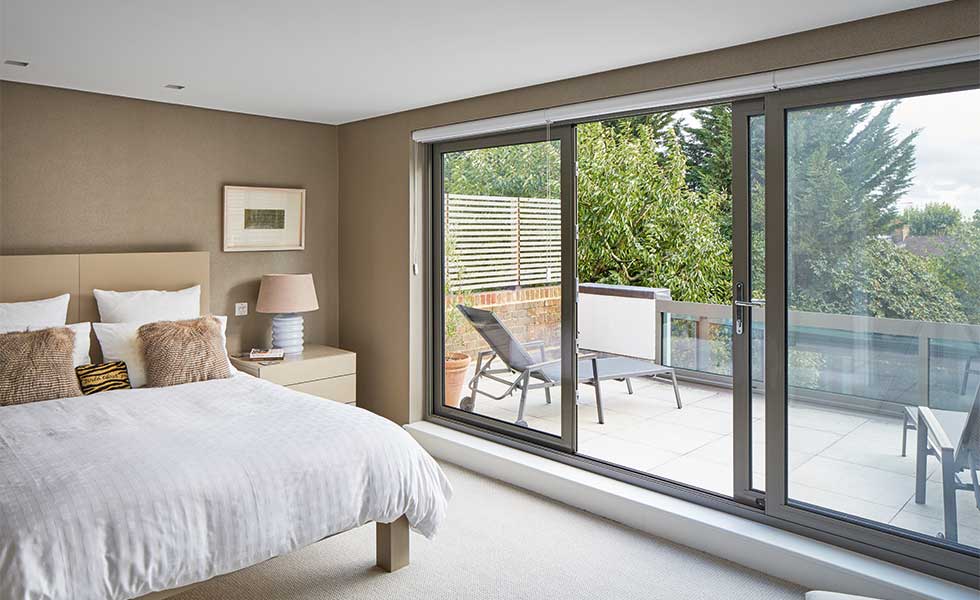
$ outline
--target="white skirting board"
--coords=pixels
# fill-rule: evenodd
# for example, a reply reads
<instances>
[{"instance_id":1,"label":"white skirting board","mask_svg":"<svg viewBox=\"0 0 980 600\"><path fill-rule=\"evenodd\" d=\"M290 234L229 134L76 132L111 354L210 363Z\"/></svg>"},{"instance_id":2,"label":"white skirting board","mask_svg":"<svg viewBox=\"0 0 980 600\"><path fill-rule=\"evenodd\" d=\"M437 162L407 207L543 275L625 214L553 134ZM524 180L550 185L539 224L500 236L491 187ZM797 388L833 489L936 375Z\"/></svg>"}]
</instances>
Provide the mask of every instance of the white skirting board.
<instances>
[{"instance_id":1,"label":"white skirting board","mask_svg":"<svg viewBox=\"0 0 980 600\"><path fill-rule=\"evenodd\" d=\"M890 599L977 600L977 591L854 552L734 515L634 486L429 422L420 421L405 426L415 439L434 457L651 534L713 555L806 587Z\"/></svg>"}]
</instances>

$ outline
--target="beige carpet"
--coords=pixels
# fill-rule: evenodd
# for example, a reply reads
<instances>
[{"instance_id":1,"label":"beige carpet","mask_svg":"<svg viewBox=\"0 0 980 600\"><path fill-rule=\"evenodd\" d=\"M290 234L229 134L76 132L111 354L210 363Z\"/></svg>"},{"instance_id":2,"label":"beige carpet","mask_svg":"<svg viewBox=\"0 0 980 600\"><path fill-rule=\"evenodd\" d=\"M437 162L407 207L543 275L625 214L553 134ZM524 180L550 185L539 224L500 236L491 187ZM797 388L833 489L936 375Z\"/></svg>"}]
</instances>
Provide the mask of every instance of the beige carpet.
<instances>
[{"instance_id":1,"label":"beige carpet","mask_svg":"<svg viewBox=\"0 0 980 600\"><path fill-rule=\"evenodd\" d=\"M450 465L443 465L455 489L449 516L433 541L412 534L412 565L391 575L374 568L374 526L368 525L257 566L207 582L173 599L178 600L234 600L447 599L615 599L660 600L711 599L802 599L804 589L760 573L639 532Z\"/></svg>"}]
</instances>

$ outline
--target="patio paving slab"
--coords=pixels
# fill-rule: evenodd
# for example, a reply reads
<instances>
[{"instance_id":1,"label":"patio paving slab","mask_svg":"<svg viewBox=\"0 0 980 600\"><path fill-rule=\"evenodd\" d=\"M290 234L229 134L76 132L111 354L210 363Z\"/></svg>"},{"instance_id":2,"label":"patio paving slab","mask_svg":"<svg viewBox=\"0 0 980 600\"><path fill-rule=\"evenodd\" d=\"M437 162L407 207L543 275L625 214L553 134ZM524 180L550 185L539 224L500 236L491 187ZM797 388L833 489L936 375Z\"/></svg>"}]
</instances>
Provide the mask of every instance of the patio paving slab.
<instances>
[{"instance_id":1,"label":"patio paving slab","mask_svg":"<svg viewBox=\"0 0 980 600\"><path fill-rule=\"evenodd\" d=\"M795 497L793 485L797 483L830 491L838 491L855 498L883 505L895 507L896 511L903 507L908 498L910 490L914 492L914 478L884 470L828 458L821 455L813 458L792 473L789 484L789 497ZM836 508L830 505L826 508Z\"/></svg>"},{"instance_id":2,"label":"patio paving slab","mask_svg":"<svg viewBox=\"0 0 980 600\"><path fill-rule=\"evenodd\" d=\"M648 445L607 435L600 435L581 442L579 446L579 453L588 456L641 471L649 471L653 468L663 463L679 457L681 455L670 451L652 447Z\"/></svg>"},{"instance_id":3,"label":"patio paving slab","mask_svg":"<svg viewBox=\"0 0 980 600\"><path fill-rule=\"evenodd\" d=\"M926 503L917 505L914 501L914 492L903 507L903 512L916 514L939 520L943 519L942 485L937 482L927 482L926 493ZM958 491L956 495L957 515L957 522L960 527L969 527L980 530L980 512L976 505L973 495L967 491Z\"/></svg>"},{"instance_id":4,"label":"patio paving slab","mask_svg":"<svg viewBox=\"0 0 980 600\"><path fill-rule=\"evenodd\" d=\"M900 512L901 508L893 506L879 504L824 489L813 487L793 481L791 487L794 499L814 505L832 509L844 513L869 519L877 522L888 523Z\"/></svg>"},{"instance_id":5,"label":"patio paving slab","mask_svg":"<svg viewBox=\"0 0 980 600\"><path fill-rule=\"evenodd\" d=\"M732 496L733 488L732 473L730 467L696 457L692 453L666 462L652 469L653 474L727 496Z\"/></svg>"},{"instance_id":6,"label":"patio paving slab","mask_svg":"<svg viewBox=\"0 0 980 600\"><path fill-rule=\"evenodd\" d=\"M822 452L822 456L885 470L908 476L915 476L916 432L909 432L906 457L901 456L902 423L898 420L888 422L869 420L864 423ZM931 474L937 466L934 461L930 461L928 470Z\"/></svg>"},{"instance_id":7,"label":"patio paving slab","mask_svg":"<svg viewBox=\"0 0 980 600\"><path fill-rule=\"evenodd\" d=\"M655 418L639 422L635 425L618 430L610 434L611 436L647 444L651 446L680 454L685 454L720 438L724 435L701 429L697 429L667 422Z\"/></svg>"},{"instance_id":8,"label":"patio paving slab","mask_svg":"<svg viewBox=\"0 0 980 600\"><path fill-rule=\"evenodd\" d=\"M658 415L654 418L658 421L665 423L673 423L696 429L699 429L725 435L732 433L733 425L732 415L729 413L703 408L696 404L685 408Z\"/></svg>"},{"instance_id":9,"label":"patio paving slab","mask_svg":"<svg viewBox=\"0 0 980 600\"><path fill-rule=\"evenodd\" d=\"M868 421L868 417L864 417L839 411L834 411L825 409L800 406L799 403L791 403L788 412L788 423L792 426L797 426L844 435L851 432Z\"/></svg>"},{"instance_id":10,"label":"patio paving slab","mask_svg":"<svg viewBox=\"0 0 980 600\"><path fill-rule=\"evenodd\" d=\"M902 511L891 520L890 525L932 536L936 536L944 530L943 521L937 518L932 518L918 514L905 511ZM958 543L968 546L980 547L980 530L963 526L961 523L958 527Z\"/></svg>"}]
</instances>

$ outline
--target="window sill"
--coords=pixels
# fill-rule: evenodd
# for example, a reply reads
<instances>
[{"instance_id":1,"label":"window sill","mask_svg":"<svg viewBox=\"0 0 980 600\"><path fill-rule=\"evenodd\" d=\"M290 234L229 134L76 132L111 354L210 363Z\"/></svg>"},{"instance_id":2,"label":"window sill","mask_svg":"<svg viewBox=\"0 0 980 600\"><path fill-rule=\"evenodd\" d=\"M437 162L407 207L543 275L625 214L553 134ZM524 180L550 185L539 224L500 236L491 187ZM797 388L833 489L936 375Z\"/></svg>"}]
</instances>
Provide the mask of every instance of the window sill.
<instances>
[{"instance_id":1,"label":"window sill","mask_svg":"<svg viewBox=\"0 0 980 600\"><path fill-rule=\"evenodd\" d=\"M412 436L434 457L528 490L661 538L667 539L811 589L822 589L876 597L956 600L976 600L976 591L965 587L748 519L621 482L571 466L429 422L420 421L405 426Z\"/></svg>"}]
</instances>

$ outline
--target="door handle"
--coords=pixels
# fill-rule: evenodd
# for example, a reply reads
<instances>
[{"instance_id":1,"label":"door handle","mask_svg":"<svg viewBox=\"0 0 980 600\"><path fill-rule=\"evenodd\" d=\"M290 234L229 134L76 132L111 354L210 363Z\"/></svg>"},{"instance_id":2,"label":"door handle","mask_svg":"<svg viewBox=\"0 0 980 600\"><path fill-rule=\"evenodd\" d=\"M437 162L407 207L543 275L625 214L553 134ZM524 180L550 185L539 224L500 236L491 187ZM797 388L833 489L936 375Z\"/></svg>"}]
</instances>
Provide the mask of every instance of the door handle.
<instances>
[{"instance_id":1,"label":"door handle","mask_svg":"<svg viewBox=\"0 0 980 600\"><path fill-rule=\"evenodd\" d=\"M765 300L744 300L745 293L744 284L741 282L737 282L735 288L733 302L733 307L735 326L735 335L741 335L744 331L744 308L765 308Z\"/></svg>"}]
</instances>

